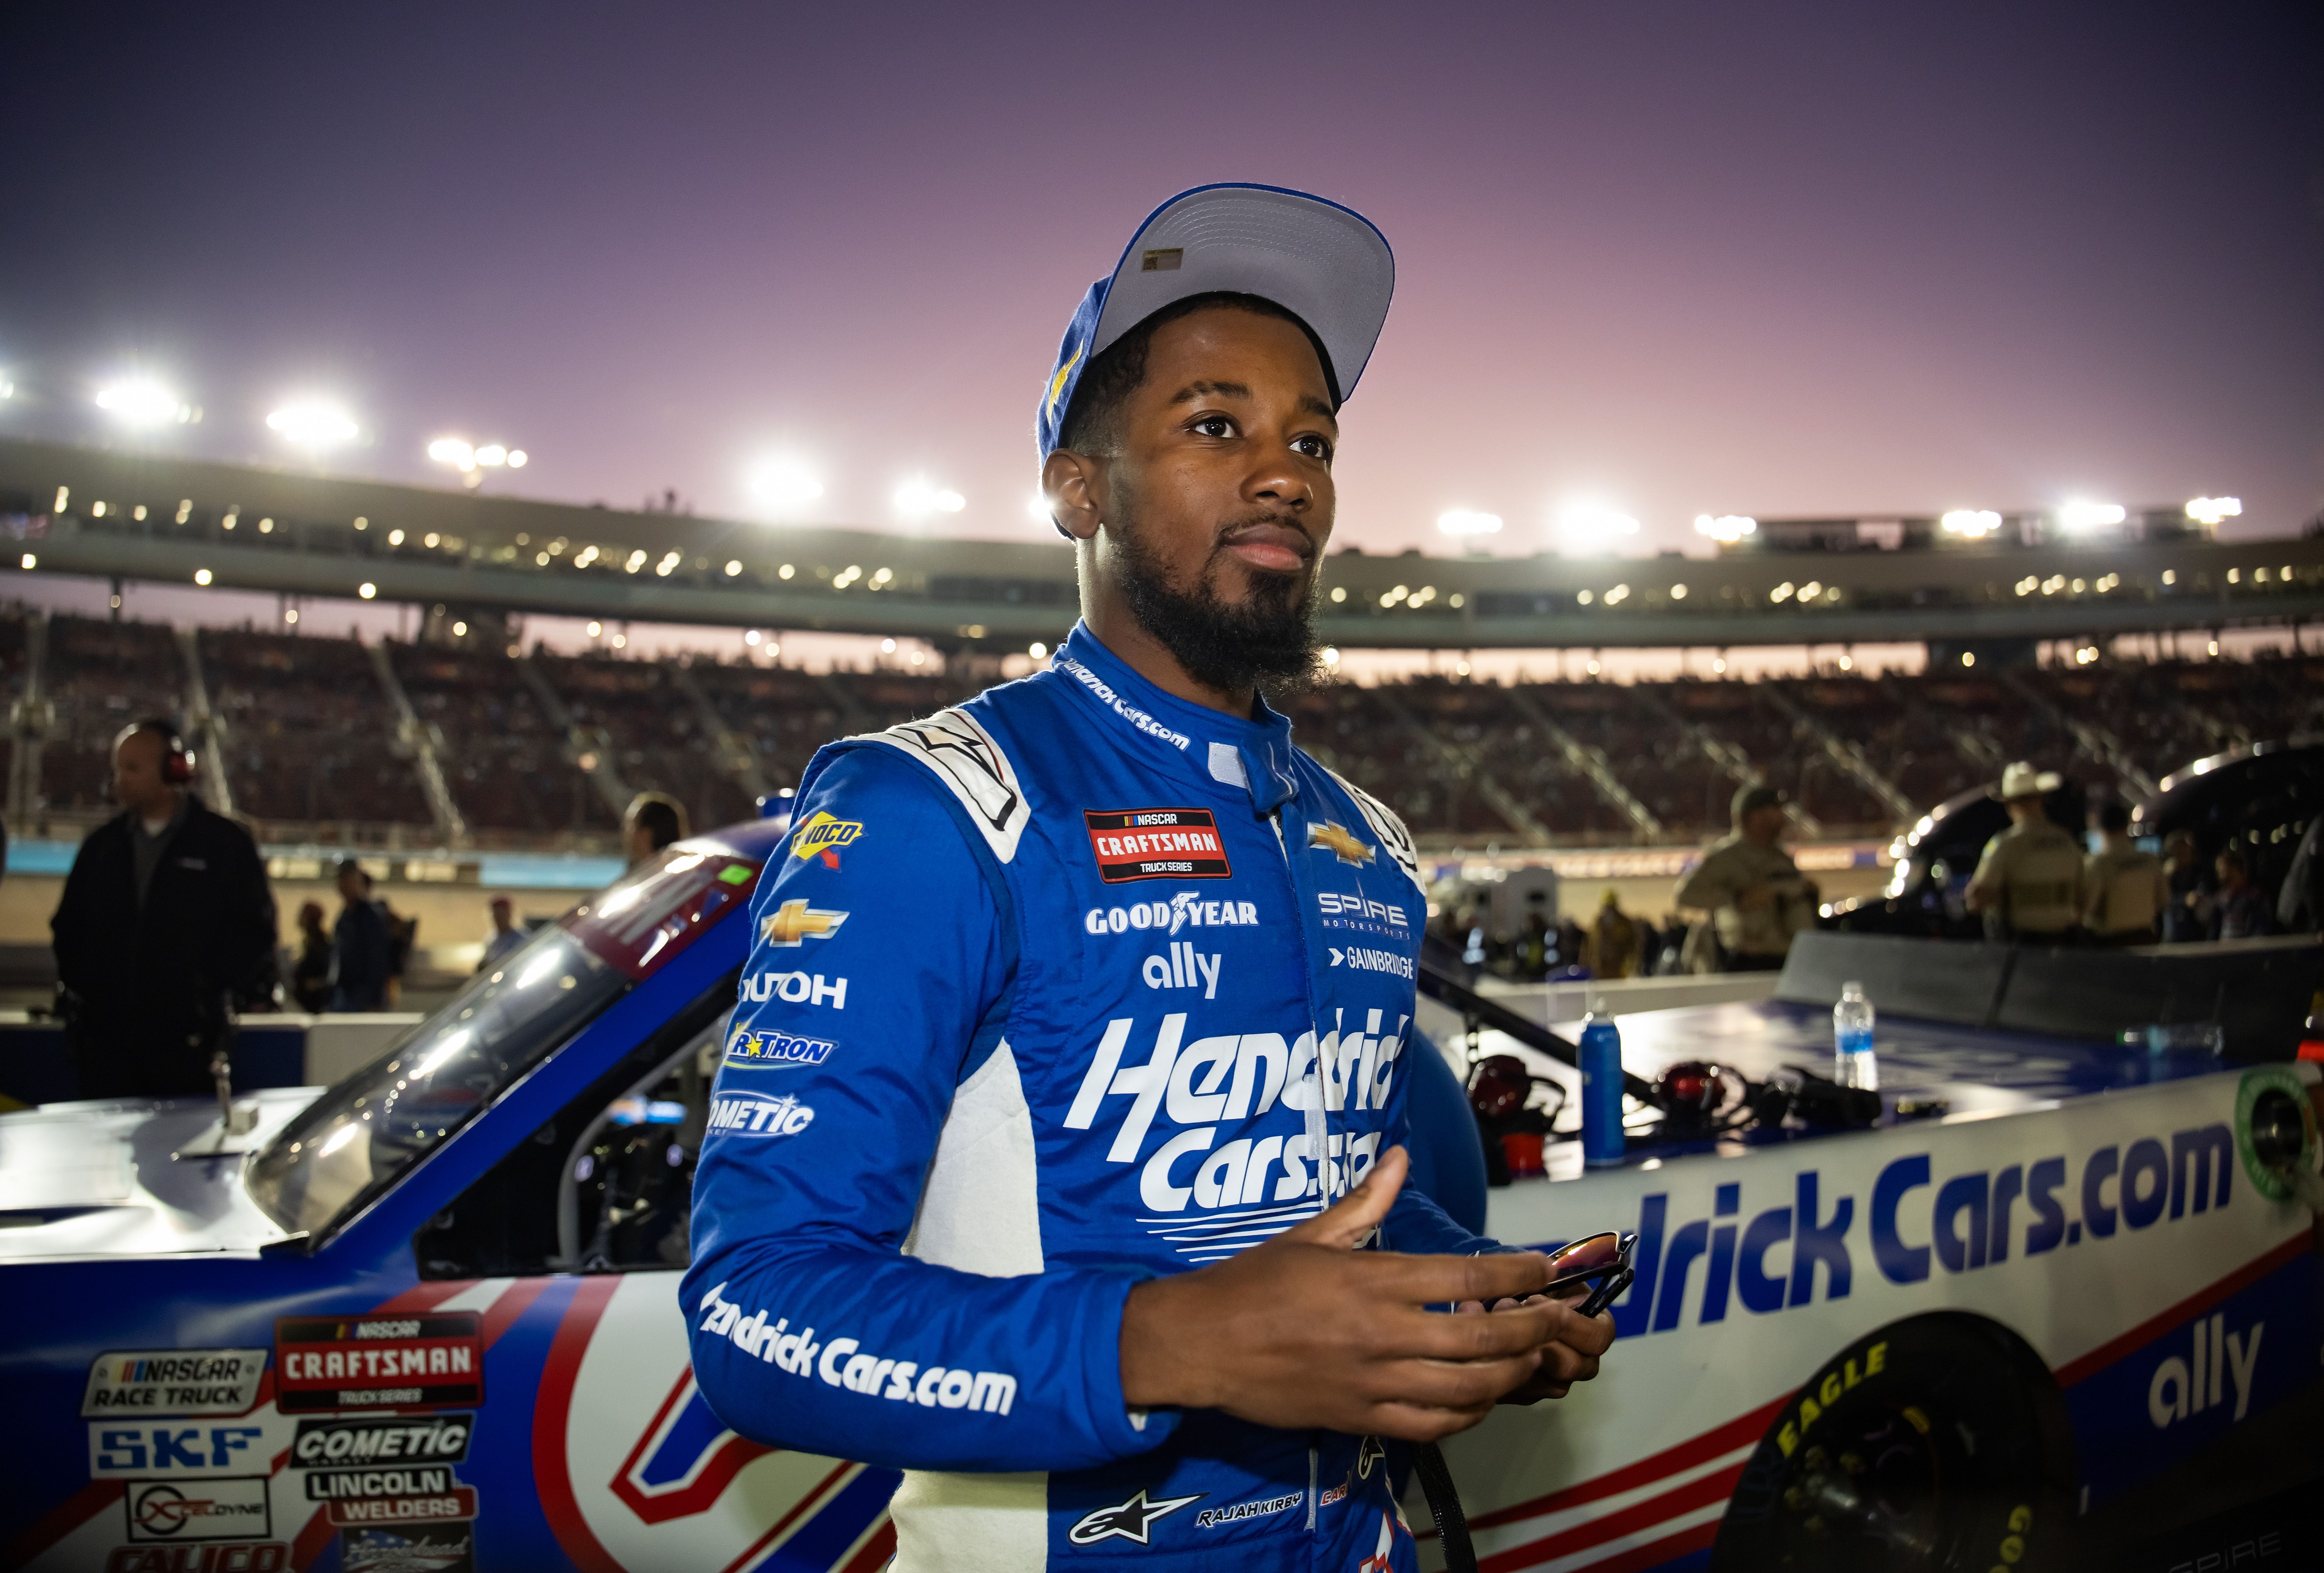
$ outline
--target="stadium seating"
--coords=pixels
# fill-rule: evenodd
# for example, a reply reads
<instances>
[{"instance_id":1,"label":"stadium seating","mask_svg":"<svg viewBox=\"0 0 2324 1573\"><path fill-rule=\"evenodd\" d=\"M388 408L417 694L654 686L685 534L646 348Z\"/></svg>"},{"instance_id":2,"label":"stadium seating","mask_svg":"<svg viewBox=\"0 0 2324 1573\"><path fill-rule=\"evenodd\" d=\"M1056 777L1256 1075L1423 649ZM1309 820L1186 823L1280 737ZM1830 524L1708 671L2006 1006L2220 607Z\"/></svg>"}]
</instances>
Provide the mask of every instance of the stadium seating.
<instances>
[{"instance_id":1,"label":"stadium seating","mask_svg":"<svg viewBox=\"0 0 2324 1573\"><path fill-rule=\"evenodd\" d=\"M1775 680L1496 683L1427 676L1373 686L1331 682L1283 699L1303 745L1404 814L1415 832L1437 844L1634 844L1650 838L1619 796L1634 801L1668 842L1692 842L1724 832L1738 769L1755 769L1785 789L1829 837L1887 835L1899 819L1894 805L1840 754L1859 747L1865 763L1918 811L1993 782L2005 761L2028 758L2106 791L2121 791L2117 763L2157 778L2222 749L2324 727L2324 656L2248 661L2129 661L1873 676L1834 671ZM387 655L471 831L482 844L603 845L615 826L615 808L573 758L600 750L624 788L669 791L704 826L747 816L752 805L732 750L746 750L759 786L792 786L822 742L927 714L973 695L982 679L889 670L818 673L753 663L673 662L390 644ZM371 656L352 639L203 629L197 639L238 811L329 840L427 842L433 819ZM166 626L57 615L50 622L42 675L55 716L40 771L45 808L82 818L106 811L106 746L122 723L143 714L182 715L187 690L183 649ZM21 697L28 671L26 622L0 613L0 680Z\"/></svg>"}]
</instances>

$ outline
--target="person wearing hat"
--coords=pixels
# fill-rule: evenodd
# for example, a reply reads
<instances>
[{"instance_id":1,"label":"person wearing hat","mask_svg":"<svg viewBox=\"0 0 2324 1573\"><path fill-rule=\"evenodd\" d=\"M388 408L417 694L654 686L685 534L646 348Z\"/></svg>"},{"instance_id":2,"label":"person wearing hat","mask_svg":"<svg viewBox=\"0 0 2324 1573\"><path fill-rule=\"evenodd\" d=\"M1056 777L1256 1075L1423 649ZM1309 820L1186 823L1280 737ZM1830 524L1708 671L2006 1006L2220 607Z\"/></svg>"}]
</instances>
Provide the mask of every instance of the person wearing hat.
<instances>
[{"instance_id":1,"label":"person wearing hat","mask_svg":"<svg viewBox=\"0 0 2324 1573\"><path fill-rule=\"evenodd\" d=\"M1987 842L1965 894L1969 909L1982 914L1989 940L2061 943L2075 936L2083 917L2085 888L2083 853L2069 832L2048 818L2043 797L2063 785L2061 777L2021 761L2007 766L1995 795L2006 807L2012 824Z\"/></svg>"},{"instance_id":2,"label":"person wearing hat","mask_svg":"<svg viewBox=\"0 0 2324 1573\"><path fill-rule=\"evenodd\" d=\"M1546 1260L1474 1237L1405 1182L1408 1072L1429 1046L1414 1034L1414 980L1426 905L1409 835L1396 815L1302 753L1259 688L1306 677L1319 658L1311 620L1334 514L1338 416L1373 350L1394 280L1388 244L1360 214L1300 192L1228 184L1187 191L1158 207L1073 316L1035 415L1047 507L1077 557L1084 615L1047 669L930 717L823 750L798 784L793 838L752 896L757 940L742 974L813 978L814 988L752 991L731 1023L694 1190L693 1261L681 1289L699 1385L724 1421L756 1441L897 1467L895 1568L1040 1568L1057 1558L1124 1553L1255 1569L1416 1566L1380 1440L1431 1440L1592 1375L1613 1325L1542 1297Z\"/></svg>"},{"instance_id":3,"label":"person wearing hat","mask_svg":"<svg viewBox=\"0 0 2324 1573\"><path fill-rule=\"evenodd\" d=\"M1702 860L1678 885L1674 899L1677 906L1710 913L1718 952L1715 958L1689 938L1688 949L1696 970L1771 970L1782 968L1794 935L1814 926L1820 896L1818 887L1802 874L1790 854L1778 844L1786 823L1785 797L1780 790L1763 782L1739 786L1730 803L1732 832L1709 848Z\"/></svg>"}]
</instances>

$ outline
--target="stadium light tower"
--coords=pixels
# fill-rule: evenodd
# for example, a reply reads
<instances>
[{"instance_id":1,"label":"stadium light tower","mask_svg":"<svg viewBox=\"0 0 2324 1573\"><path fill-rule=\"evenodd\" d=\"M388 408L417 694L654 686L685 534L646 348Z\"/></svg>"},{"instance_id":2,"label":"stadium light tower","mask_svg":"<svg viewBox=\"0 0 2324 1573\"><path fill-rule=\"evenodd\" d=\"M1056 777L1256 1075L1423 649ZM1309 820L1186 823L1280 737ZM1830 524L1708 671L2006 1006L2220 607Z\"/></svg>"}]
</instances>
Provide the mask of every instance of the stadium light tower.
<instances>
[{"instance_id":1,"label":"stadium light tower","mask_svg":"<svg viewBox=\"0 0 2324 1573\"><path fill-rule=\"evenodd\" d=\"M2190 520L2214 527L2226 518L2241 516L2242 509L2240 499L2229 496L2208 497L2191 499L2185 505L2184 512Z\"/></svg>"},{"instance_id":2,"label":"stadium light tower","mask_svg":"<svg viewBox=\"0 0 2324 1573\"><path fill-rule=\"evenodd\" d=\"M750 495L764 509L777 516L788 515L806 507L823 496L825 488L806 465L792 456L777 455L761 457L750 467L745 479Z\"/></svg>"},{"instance_id":3,"label":"stadium light tower","mask_svg":"<svg viewBox=\"0 0 2324 1573\"><path fill-rule=\"evenodd\" d=\"M358 436L357 425L343 408L328 400L303 399L293 400L267 415L264 424L290 442L314 451L349 443Z\"/></svg>"},{"instance_id":4,"label":"stadium light tower","mask_svg":"<svg viewBox=\"0 0 2324 1573\"><path fill-rule=\"evenodd\" d=\"M447 436L431 440L426 453L431 461L447 465L461 473L464 486L473 490L482 483L484 470L497 468L521 469L530 461L527 452L498 443L474 446L461 437Z\"/></svg>"},{"instance_id":5,"label":"stadium light tower","mask_svg":"<svg viewBox=\"0 0 2324 1573\"><path fill-rule=\"evenodd\" d=\"M1436 522L1440 531L1448 536L1458 538L1475 538L1499 533L1505 528L1501 516L1493 513L1454 509L1440 515Z\"/></svg>"},{"instance_id":6,"label":"stadium light tower","mask_svg":"<svg viewBox=\"0 0 2324 1573\"><path fill-rule=\"evenodd\" d=\"M923 478L915 477L901 483L893 494L893 503L899 513L907 520L918 520L938 512L955 513L962 511L965 504L964 497L959 492L938 487Z\"/></svg>"},{"instance_id":7,"label":"stadium light tower","mask_svg":"<svg viewBox=\"0 0 2324 1573\"><path fill-rule=\"evenodd\" d=\"M172 423L188 424L199 420L199 409L184 401L171 390L151 378L134 377L107 384L96 393L94 403L124 425L135 428L152 428Z\"/></svg>"},{"instance_id":8,"label":"stadium light tower","mask_svg":"<svg viewBox=\"0 0 2324 1573\"><path fill-rule=\"evenodd\" d=\"M1997 511L1962 509L1948 511L1940 517L1940 528L1946 534L1971 540L1978 540L1999 530L2002 524L2001 515Z\"/></svg>"},{"instance_id":9,"label":"stadium light tower","mask_svg":"<svg viewBox=\"0 0 2324 1573\"><path fill-rule=\"evenodd\" d=\"M1585 503L1571 506L1561 511L1557 520L1560 536L1572 547L1591 554L1600 555L1609 553L1625 540L1638 534L1640 528L1637 519L1601 504Z\"/></svg>"},{"instance_id":10,"label":"stadium light tower","mask_svg":"<svg viewBox=\"0 0 2324 1573\"><path fill-rule=\"evenodd\" d=\"M1757 533L1757 526L1756 519L1748 516L1698 514L1693 521L1695 531L1719 543L1731 545Z\"/></svg>"},{"instance_id":11,"label":"stadium light tower","mask_svg":"<svg viewBox=\"0 0 2324 1573\"><path fill-rule=\"evenodd\" d=\"M2100 529L2123 523L2126 517L2126 510L2123 504L2077 500L2066 503L2059 511L2057 516L2061 528L2070 534L2083 534Z\"/></svg>"}]
</instances>

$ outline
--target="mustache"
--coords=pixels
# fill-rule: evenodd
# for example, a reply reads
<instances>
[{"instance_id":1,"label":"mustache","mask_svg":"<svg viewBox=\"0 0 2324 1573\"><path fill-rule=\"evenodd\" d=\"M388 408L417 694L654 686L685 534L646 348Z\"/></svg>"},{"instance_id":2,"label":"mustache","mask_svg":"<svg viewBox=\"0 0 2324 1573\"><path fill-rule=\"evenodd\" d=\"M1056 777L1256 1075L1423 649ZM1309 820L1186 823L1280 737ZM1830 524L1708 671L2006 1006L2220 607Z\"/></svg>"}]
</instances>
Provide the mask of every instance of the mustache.
<instances>
[{"instance_id":1,"label":"mustache","mask_svg":"<svg viewBox=\"0 0 2324 1573\"><path fill-rule=\"evenodd\" d=\"M1235 543L1236 537L1258 528L1274 526L1288 529L1297 536L1301 544L1297 549L1304 561L1312 566L1320 553L1317 543L1297 519L1277 511L1265 510L1220 524L1216 529L1210 555L1214 557Z\"/></svg>"}]
</instances>

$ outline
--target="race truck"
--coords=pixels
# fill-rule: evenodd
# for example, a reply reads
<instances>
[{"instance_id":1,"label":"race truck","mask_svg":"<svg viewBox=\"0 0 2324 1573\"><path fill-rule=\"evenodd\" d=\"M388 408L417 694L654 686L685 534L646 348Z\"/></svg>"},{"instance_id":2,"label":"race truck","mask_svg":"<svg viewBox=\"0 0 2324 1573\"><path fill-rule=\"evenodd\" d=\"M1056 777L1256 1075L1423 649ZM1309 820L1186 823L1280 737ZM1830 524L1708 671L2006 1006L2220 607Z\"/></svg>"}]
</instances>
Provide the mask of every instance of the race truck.
<instances>
[{"instance_id":1,"label":"race truck","mask_svg":"<svg viewBox=\"0 0 2324 1573\"><path fill-rule=\"evenodd\" d=\"M694 1384L678 1291L690 1191L724 1024L740 991L833 989L812 968L742 978L752 896L786 828L764 820L680 842L542 930L361 1071L331 1087L265 1090L232 1102L60 1103L0 1118L0 1377L10 1398L0 1474L0 1564L123 1573L272 1573L278 1569L874 1569L892 1555L890 1470L761 1446L726 1429ZM1510 1244L1552 1245L1603 1226L1636 1233L1635 1283L1614 1310L1623 1333L1599 1379L1561 1403L1505 1411L1447 1447L1486 1568L1962 1568L2054 1564L2078 1512L2262 1412L2315 1376L2319 1356L2313 1068L2094 1047L2065 1033L1884 1019L1877 1124L1831 1133L1791 1111L1746 1128L1699 1087L1680 1129L1666 1064L1709 1056L1711 1089L1777 1082L1793 1058L1815 1059L1827 978L1806 968L1780 997L1623 1018L1641 1136L1625 1164L1582 1175L1553 1128L1543 1173L1494 1190L1483 1224ZM1545 1026L1451 983L1450 1048L1465 1071L1468 1023L1546 1086L1572 1076ZM1455 1119L1416 1127L1416 1145L1477 1142L1449 1062L1420 1058L1414 1072L1450 1086Z\"/></svg>"}]
</instances>

